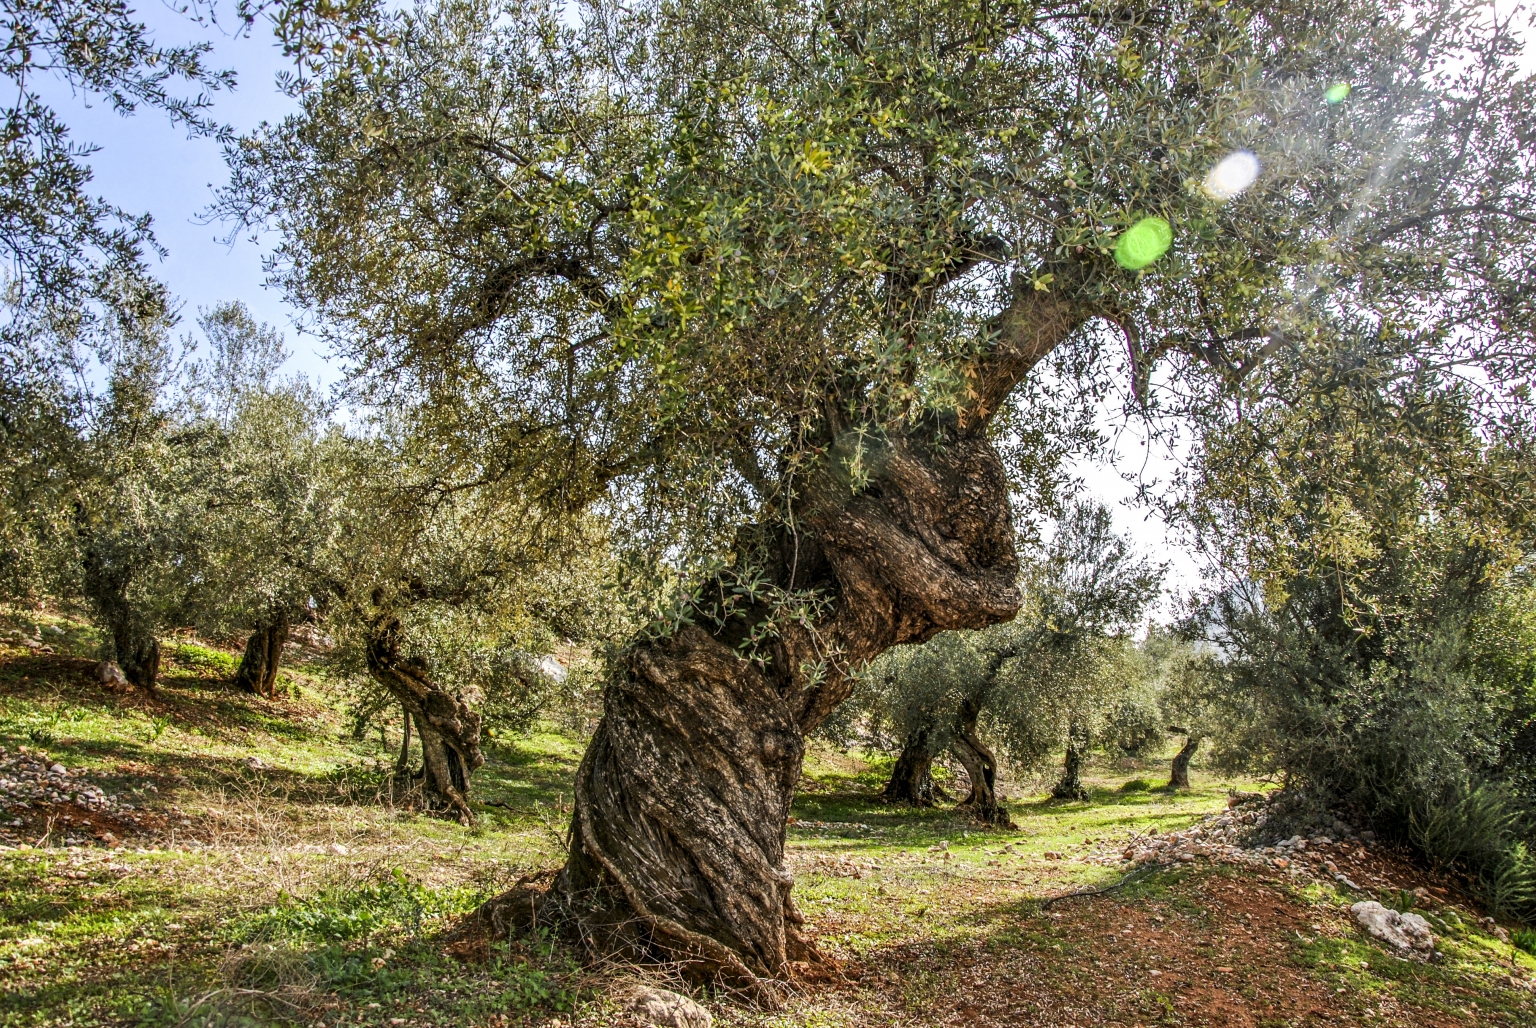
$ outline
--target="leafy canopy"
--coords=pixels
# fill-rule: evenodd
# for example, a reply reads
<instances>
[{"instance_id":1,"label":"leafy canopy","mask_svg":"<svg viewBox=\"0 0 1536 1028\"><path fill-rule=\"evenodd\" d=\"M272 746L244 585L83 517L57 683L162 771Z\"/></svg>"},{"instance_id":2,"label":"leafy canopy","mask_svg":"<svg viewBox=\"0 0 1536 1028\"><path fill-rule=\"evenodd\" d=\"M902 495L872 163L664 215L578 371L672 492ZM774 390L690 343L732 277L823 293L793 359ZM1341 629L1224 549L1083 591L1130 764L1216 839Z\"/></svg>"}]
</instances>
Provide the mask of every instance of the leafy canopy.
<instances>
[{"instance_id":1,"label":"leafy canopy","mask_svg":"<svg viewBox=\"0 0 1536 1028\"><path fill-rule=\"evenodd\" d=\"M1514 75L1515 37L1479 7L1457 3L1292 2L1144 4L751 0L581 4L572 18L540 0L444 1L400 13L366 61L337 59L303 92L301 112L232 146L225 215L282 232L274 278L353 363L358 397L422 409L454 479L514 478L553 508L608 497L618 515L665 546L719 545L743 517L792 512L797 478L828 466L862 489L877 436L945 417L976 425L992 417L1034 361L1000 372L985 356L1052 319L1078 328L1054 356L1062 379L1099 393L1117 383L1179 418L1215 419L1274 356L1332 349L1342 333L1391 339L1398 366L1480 368L1487 391L1518 406L1531 352L1531 86ZM1137 272L1114 258L1124 232L1149 216L1171 226L1172 247ZM1245 192L1205 186L1214 166L1240 149L1257 158L1258 177ZM1051 401L1038 375L1017 395Z\"/></svg>"}]
</instances>

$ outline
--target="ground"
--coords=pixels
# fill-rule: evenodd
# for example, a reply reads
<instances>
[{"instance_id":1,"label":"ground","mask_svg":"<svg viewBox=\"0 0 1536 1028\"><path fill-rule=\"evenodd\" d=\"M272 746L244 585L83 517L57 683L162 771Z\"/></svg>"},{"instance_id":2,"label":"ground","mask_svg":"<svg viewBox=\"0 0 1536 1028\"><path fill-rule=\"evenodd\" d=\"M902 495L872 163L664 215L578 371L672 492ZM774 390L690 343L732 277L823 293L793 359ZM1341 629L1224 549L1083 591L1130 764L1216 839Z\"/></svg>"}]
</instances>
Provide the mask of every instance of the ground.
<instances>
[{"instance_id":1,"label":"ground","mask_svg":"<svg viewBox=\"0 0 1536 1028\"><path fill-rule=\"evenodd\" d=\"M548 733L493 741L474 785L481 817L471 829L415 811L388 786L398 734L351 734L344 687L316 663L287 671L276 701L234 692L230 652L190 641L168 647L167 678L156 700L116 696L95 683L92 633L61 617L11 612L0 631L17 623L57 653L0 643L0 743L10 760L43 756L134 807L104 811L38 800L0 815L0 1025L461 1025L600 1026L623 1021L606 999L618 977L665 979L665 969L583 965L557 941L535 938L483 948L456 934L466 913L522 874L558 865L579 741ZM1367 894L1266 868L1189 863L1104 894L1049 902L1054 897L1123 880L1123 843L1134 831L1179 829L1224 806L1230 788L1257 789L1196 771L1193 789L1175 794L1137 787L1166 769L1162 761L1096 763L1088 803L1052 804L1025 782L1009 786L1016 832L981 831L951 809L897 810L878 803L882 762L815 746L789 832L797 895L828 963L798 968L783 1010L757 1011L710 990L696 990L722 1025L761 1028L963 1024L1032 1025L1515 1025L1536 1023L1536 960L1489 935L1470 901L1389 849L1378 849L1350 873L1389 906L1413 902L1433 923L1443 957L1432 964L1400 960L1359 932L1346 907Z\"/></svg>"}]
</instances>

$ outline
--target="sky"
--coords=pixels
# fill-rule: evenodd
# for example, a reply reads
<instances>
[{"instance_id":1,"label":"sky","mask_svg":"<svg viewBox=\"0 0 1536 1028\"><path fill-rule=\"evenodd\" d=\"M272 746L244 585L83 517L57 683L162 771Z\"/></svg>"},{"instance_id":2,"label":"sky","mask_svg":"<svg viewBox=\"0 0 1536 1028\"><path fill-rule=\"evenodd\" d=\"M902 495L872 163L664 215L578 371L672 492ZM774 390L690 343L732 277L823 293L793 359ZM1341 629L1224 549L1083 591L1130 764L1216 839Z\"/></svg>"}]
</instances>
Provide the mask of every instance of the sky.
<instances>
[{"instance_id":1,"label":"sky","mask_svg":"<svg viewBox=\"0 0 1536 1028\"><path fill-rule=\"evenodd\" d=\"M168 253L156 271L182 301L185 321L190 325L198 308L229 300L242 300L258 318L284 331L292 354L288 370L331 384L340 374L315 339L298 334L291 312L265 283L261 260L275 242L270 236L254 241L243 237L227 243L228 226L208 222L205 214L226 174L220 144L210 139L191 139L152 112L123 119L104 104L56 92L47 96L71 125L75 141L96 143L101 150L90 159L97 192L130 213L150 212L157 237ZM242 133L264 122L280 120L295 104L274 87L275 74L288 67L267 26L260 24L248 35L194 24L159 0L141 0L137 12L163 45L202 39L214 43L210 66L235 70L239 87L218 97L214 116ZM1168 587L1187 592L1199 586L1198 562L1172 539L1166 526L1153 514L1128 503L1137 488L1125 475L1165 483L1176 467L1176 457L1155 446L1147 448L1135 424L1125 424L1106 409L1100 427L1119 438L1109 455L1115 463L1081 460L1073 467L1088 493L1112 504L1117 530L1130 537L1139 549L1169 563ZM1536 48L1527 43L1522 64L1527 74L1536 69ZM1494 7L1505 15L1516 6L1516 0L1498 0ZM1160 613L1172 612L1167 599ZM219 7L228 16L233 4Z\"/></svg>"}]
</instances>

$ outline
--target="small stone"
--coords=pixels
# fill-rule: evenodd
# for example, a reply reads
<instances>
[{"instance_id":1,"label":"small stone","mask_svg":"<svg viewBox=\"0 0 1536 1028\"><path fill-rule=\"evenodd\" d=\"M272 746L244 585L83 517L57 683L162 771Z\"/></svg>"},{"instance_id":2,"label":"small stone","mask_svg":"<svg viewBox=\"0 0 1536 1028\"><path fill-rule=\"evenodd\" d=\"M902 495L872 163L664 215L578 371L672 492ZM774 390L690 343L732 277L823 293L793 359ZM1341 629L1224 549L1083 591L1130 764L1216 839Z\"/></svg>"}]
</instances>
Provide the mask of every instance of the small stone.
<instances>
[{"instance_id":1,"label":"small stone","mask_svg":"<svg viewBox=\"0 0 1536 1028\"><path fill-rule=\"evenodd\" d=\"M339 856L343 856L348 855L349 851L345 846L339 843L333 843L329 848L332 853Z\"/></svg>"},{"instance_id":2,"label":"small stone","mask_svg":"<svg viewBox=\"0 0 1536 1028\"><path fill-rule=\"evenodd\" d=\"M67 769L62 764L54 763L49 768L49 772L53 774L62 775L67 774Z\"/></svg>"},{"instance_id":3,"label":"small stone","mask_svg":"<svg viewBox=\"0 0 1536 1028\"><path fill-rule=\"evenodd\" d=\"M634 984L617 991L613 997L620 1007L643 1022L661 1028L711 1028L713 1018L708 1010L691 998L669 990Z\"/></svg>"}]
</instances>

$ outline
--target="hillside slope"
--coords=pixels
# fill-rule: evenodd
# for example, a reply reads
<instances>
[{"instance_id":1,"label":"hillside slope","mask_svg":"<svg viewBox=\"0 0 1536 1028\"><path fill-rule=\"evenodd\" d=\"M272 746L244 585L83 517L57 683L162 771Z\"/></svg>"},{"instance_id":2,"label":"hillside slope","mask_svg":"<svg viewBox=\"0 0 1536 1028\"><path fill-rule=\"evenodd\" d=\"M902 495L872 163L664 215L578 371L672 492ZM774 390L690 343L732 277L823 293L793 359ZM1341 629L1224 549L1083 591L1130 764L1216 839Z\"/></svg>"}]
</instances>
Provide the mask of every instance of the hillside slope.
<instances>
[{"instance_id":1,"label":"hillside slope","mask_svg":"<svg viewBox=\"0 0 1536 1028\"><path fill-rule=\"evenodd\" d=\"M580 966L566 948L538 939L478 946L449 933L465 913L524 873L558 864L579 742L548 734L494 744L475 782L481 821L469 829L415 812L388 784L399 736L354 738L320 669L299 667L274 702L232 690L233 656L203 645L174 647L164 689L156 699L113 695L95 684L89 632L61 621L52 634L27 621L24 639L50 639L51 655L20 642L0 648L0 1026L299 1024L603 1025L624 1020L604 998L616 977L663 970ZM1339 880L1317 860L1260 854L1233 864L1201 855L1147 867L1136 881L1102 895L1041 901L1125 878L1127 842L1179 831L1224 808L1230 783L1197 774L1195 789L1178 795L1121 786L1149 768L1100 769L1091 803L1057 805L1033 796L1012 802L1018 833L980 832L950 810L903 811L879 805L880 766L821 749L810 763L790 833L798 899L829 962L800 968L787 1009L765 1014L710 996L714 1016L727 1025L1317 1025L1536 1024L1536 960L1498 939L1455 891L1380 848L1337 856ZM1440 939L1435 962L1402 961L1358 929L1347 905L1366 896L1421 909Z\"/></svg>"}]
</instances>

